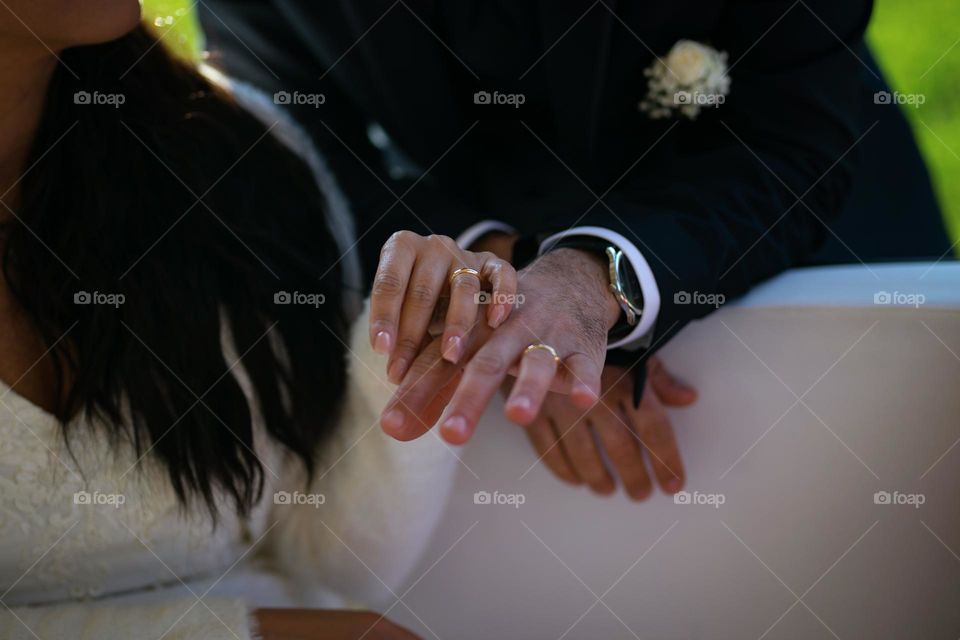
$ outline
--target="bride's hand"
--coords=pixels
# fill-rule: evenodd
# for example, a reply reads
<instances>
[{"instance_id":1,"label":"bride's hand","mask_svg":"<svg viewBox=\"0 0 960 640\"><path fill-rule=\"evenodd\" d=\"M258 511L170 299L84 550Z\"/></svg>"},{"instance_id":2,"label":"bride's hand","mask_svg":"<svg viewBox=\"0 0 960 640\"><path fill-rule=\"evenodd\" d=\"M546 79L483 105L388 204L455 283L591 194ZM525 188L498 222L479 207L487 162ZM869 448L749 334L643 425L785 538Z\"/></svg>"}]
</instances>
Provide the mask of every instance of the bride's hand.
<instances>
[{"instance_id":1,"label":"bride's hand","mask_svg":"<svg viewBox=\"0 0 960 640\"><path fill-rule=\"evenodd\" d=\"M418 640L417 636L375 613L359 611L304 609L256 609L254 613L260 636L265 640L355 640L362 638L369 640Z\"/></svg>"},{"instance_id":2,"label":"bride's hand","mask_svg":"<svg viewBox=\"0 0 960 640\"><path fill-rule=\"evenodd\" d=\"M428 328L442 298L449 297L441 345L443 358L455 364L462 357L466 335L478 320L478 305L483 304L476 294L489 290L485 321L494 329L509 317L517 289L517 274L508 262L489 252L473 252L462 249L449 237L434 235L424 237L409 231L400 231L392 235L383 247L372 290L369 335L374 350L382 354L388 354L387 375L392 382L399 383L418 354L428 335Z\"/></svg>"}]
</instances>

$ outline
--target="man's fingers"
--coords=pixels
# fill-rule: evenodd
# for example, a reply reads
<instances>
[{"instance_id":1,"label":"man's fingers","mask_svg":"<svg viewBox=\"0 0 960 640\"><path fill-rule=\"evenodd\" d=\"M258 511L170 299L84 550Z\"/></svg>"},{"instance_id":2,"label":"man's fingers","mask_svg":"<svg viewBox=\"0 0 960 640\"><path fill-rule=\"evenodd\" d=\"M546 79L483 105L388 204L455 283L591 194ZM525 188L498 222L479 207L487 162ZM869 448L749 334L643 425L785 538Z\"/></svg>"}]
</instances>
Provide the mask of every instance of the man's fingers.
<instances>
[{"instance_id":1,"label":"man's fingers","mask_svg":"<svg viewBox=\"0 0 960 640\"><path fill-rule=\"evenodd\" d=\"M697 396L696 390L677 380L667 369L658 358L654 357L647 362L647 384L651 386L656 393L659 400L669 406L684 406L693 403Z\"/></svg>"},{"instance_id":2,"label":"man's fingers","mask_svg":"<svg viewBox=\"0 0 960 640\"><path fill-rule=\"evenodd\" d=\"M486 314L488 325L492 328L498 328L510 315L516 301L516 297L518 282L516 271L509 263L490 254L489 258L485 261L481 273L485 281L491 282L492 290L491 301Z\"/></svg>"},{"instance_id":3,"label":"man's fingers","mask_svg":"<svg viewBox=\"0 0 960 640\"><path fill-rule=\"evenodd\" d=\"M564 426L559 424L558 429L561 433L561 444L578 475L594 492L604 495L612 493L615 489L615 482L603 462L585 417L563 430Z\"/></svg>"},{"instance_id":4,"label":"man's fingers","mask_svg":"<svg viewBox=\"0 0 960 640\"><path fill-rule=\"evenodd\" d=\"M540 417L524 429L539 459L560 479L571 484L581 484L580 479L573 467L566 457L565 453L559 442L559 437L555 427L547 417Z\"/></svg>"},{"instance_id":5,"label":"man's fingers","mask_svg":"<svg viewBox=\"0 0 960 640\"><path fill-rule=\"evenodd\" d=\"M662 490L667 493L675 493L682 488L684 480L684 471L673 429L665 410L649 386L644 392L639 409L633 409L632 403L626 403L624 409L629 420L645 448L656 478Z\"/></svg>"},{"instance_id":6,"label":"man's fingers","mask_svg":"<svg viewBox=\"0 0 960 640\"><path fill-rule=\"evenodd\" d=\"M380 260L371 291L371 305L369 331L370 342L375 351L384 355L391 354L395 346L400 314L411 272L414 264L416 253L413 247L403 241L403 236L399 233L393 235L383 247Z\"/></svg>"},{"instance_id":7,"label":"man's fingers","mask_svg":"<svg viewBox=\"0 0 960 640\"><path fill-rule=\"evenodd\" d=\"M525 331L505 326L497 330L489 341L470 357L465 369L463 378L449 405L448 413L441 426L441 434L450 444L462 444L469 440L484 410L507 374L508 370L526 344L527 337Z\"/></svg>"},{"instance_id":8,"label":"man's fingers","mask_svg":"<svg viewBox=\"0 0 960 640\"><path fill-rule=\"evenodd\" d=\"M388 364L388 379L396 385L402 380L408 368L418 353L426 335L434 309L447 282L450 259L449 255L442 255L430 260L417 261L413 269L403 302L396 344Z\"/></svg>"},{"instance_id":9,"label":"man's fingers","mask_svg":"<svg viewBox=\"0 0 960 640\"><path fill-rule=\"evenodd\" d=\"M479 302L476 295L481 291L481 283L480 276L469 273L462 273L451 279L450 300L444 325L442 352L444 359L452 363L457 363L463 355L465 344L465 336L476 321Z\"/></svg>"},{"instance_id":10,"label":"man's fingers","mask_svg":"<svg viewBox=\"0 0 960 640\"><path fill-rule=\"evenodd\" d=\"M630 498L638 501L648 498L652 491L652 483L644 463L643 450L638 438L625 420L619 408L615 406L608 406L606 400L601 400L591 413L590 417L601 444L604 448L611 463L622 481L625 491Z\"/></svg>"},{"instance_id":11,"label":"man's fingers","mask_svg":"<svg viewBox=\"0 0 960 640\"><path fill-rule=\"evenodd\" d=\"M505 411L508 418L519 425L528 425L535 419L546 396L558 368L558 363L552 354L545 349L529 349L523 353L518 377L505 406Z\"/></svg>"},{"instance_id":12,"label":"man's fingers","mask_svg":"<svg viewBox=\"0 0 960 640\"><path fill-rule=\"evenodd\" d=\"M601 381L601 375L603 367L603 361L597 362L596 359L583 353L574 353L566 358L564 362L566 370L566 380L569 385L570 401L577 407L585 410L594 406L600 397Z\"/></svg>"}]
</instances>

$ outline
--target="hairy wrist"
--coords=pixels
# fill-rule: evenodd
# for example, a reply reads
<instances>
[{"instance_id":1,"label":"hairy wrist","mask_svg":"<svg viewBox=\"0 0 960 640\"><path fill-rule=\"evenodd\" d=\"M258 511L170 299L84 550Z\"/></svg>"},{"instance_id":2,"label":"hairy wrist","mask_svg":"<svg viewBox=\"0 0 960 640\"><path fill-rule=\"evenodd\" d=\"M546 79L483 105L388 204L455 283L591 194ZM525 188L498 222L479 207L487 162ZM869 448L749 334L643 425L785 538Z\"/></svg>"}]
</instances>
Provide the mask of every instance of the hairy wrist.
<instances>
[{"instance_id":1,"label":"hairy wrist","mask_svg":"<svg viewBox=\"0 0 960 640\"><path fill-rule=\"evenodd\" d=\"M606 331L611 330L619 321L622 311L609 286L609 262L605 255L591 251L566 247L562 247L549 252L538 259L539 266L562 275L565 281L569 283L574 291L589 297L587 303L598 310L602 310Z\"/></svg>"}]
</instances>

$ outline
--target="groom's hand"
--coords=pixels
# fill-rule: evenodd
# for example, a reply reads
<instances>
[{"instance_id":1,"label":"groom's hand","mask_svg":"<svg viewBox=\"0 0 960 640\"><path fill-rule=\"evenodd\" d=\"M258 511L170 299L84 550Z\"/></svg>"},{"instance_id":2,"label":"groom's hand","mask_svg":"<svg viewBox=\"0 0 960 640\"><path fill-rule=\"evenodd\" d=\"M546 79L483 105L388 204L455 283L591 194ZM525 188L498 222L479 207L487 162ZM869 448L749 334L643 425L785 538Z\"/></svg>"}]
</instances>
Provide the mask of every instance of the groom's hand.
<instances>
[{"instance_id":1,"label":"groom's hand","mask_svg":"<svg viewBox=\"0 0 960 640\"><path fill-rule=\"evenodd\" d=\"M652 494L653 478L665 493L674 494L682 488L684 479L683 465L666 406L687 406L696 400L696 392L673 377L657 358L647 360L646 383L639 408L634 405L634 379L632 370L610 365L603 370L601 399L591 410L583 411L575 408L561 395L549 394L541 413L525 430L540 460L560 479L573 484L586 484L596 493L605 495L615 491L615 476L619 477L626 494L633 500L644 500Z\"/></svg>"},{"instance_id":2,"label":"groom's hand","mask_svg":"<svg viewBox=\"0 0 960 640\"><path fill-rule=\"evenodd\" d=\"M441 425L441 434L451 444L462 444L470 438L485 408L509 373L515 371L517 378L505 407L507 418L526 426L535 420L549 389L562 390L574 406L584 409L592 407L599 397L601 373L606 352L607 334L619 318L621 311L609 288L605 257L576 249L561 248L540 257L519 274L518 292L523 296L522 302L495 332L480 323L468 334L465 367L442 360L438 340L431 342L414 361L382 415L381 425L388 434L404 441L418 437L434 424L446 405L446 416ZM555 349L562 363L558 364L547 349L526 349L533 344L548 345Z\"/></svg>"}]
</instances>

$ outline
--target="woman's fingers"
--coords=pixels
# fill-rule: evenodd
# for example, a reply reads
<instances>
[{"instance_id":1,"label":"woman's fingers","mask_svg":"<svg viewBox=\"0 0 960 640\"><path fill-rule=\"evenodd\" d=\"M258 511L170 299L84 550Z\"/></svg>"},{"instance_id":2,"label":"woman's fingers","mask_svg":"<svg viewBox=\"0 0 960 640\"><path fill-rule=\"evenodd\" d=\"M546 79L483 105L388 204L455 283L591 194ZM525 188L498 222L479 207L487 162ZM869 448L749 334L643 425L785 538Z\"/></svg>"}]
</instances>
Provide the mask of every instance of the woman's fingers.
<instances>
[{"instance_id":1,"label":"woman's fingers","mask_svg":"<svg viewBox=\"0 0 960 640\"><path fill-rule=\"evenodd\" d=\"M449 254L442 253L433 255L422 255L418 257L408 284L401 312L397 341L387 368L388 379L395 384L399 383L421 348L435 308L447 284L451 259Z\"/></svg>"},{"instance_id":2,"label":"woman's fingers","mask_svg":"<svg viewBox=\"0 0 960 640\"><path fill-rule=\"evenodd\" d=\"M385 355L391 354L396 344L397 329L410 275L416 259L416 250L419 237L409 232L394 233L381 250L380 260L371 291L371 304L369 334L371 345L376 352Z\"/></svg>"},{"instance_id":3,"label":"woman's fingers","mask_svg":"<svg viewBox=\"0 0 960 640\"><path fill-rule=\"evenodd\" d=\"M442 345L442 354L444 359L452 363L457 363L463 355L465 344L465 337L476 322L478 313L478 295L481 290L481 274L472 270L458 273L450 278L450 299L445 322Z\"/></svg>"},{"instance_id":4,"label":"woman's fingers","mask_svg":"<svg viewBox=\"0 0 960 640\"><path fill-rule=\"evenodd\" d=\"M451 291L443 338L443 357L451 362L458 363L464 352L465 335L476 325L479 306L486 306L486 320L491 329L499 326L509 315L516 297L517 280L515 271L510 264L491 253L475 254L479 259L474 270L472 266L461 267L454 270L450 280Z\"/></svg>"}]
</instances>

